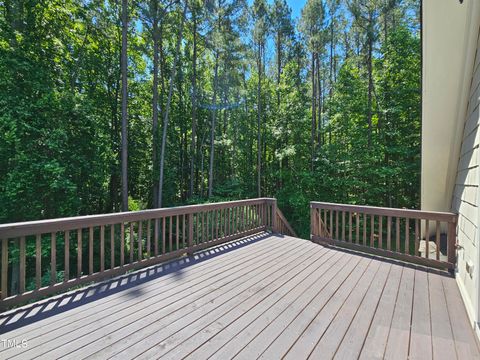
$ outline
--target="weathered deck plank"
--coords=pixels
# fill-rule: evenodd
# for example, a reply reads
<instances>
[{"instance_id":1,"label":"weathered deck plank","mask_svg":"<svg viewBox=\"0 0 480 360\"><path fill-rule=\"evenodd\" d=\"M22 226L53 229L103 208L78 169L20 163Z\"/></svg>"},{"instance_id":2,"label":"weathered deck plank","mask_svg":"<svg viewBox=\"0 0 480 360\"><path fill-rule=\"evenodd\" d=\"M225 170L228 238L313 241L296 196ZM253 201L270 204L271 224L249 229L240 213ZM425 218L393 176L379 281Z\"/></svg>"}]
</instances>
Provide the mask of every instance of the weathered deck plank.
<instances>
[{"instance_id":1,"label":"weathered deck plank","mask_svg":"<svg viewBox=\"0 0 480 360\"><path fill-rule=\"evenodd\" d=\"M410 341L410 358L424 360L432 359L432 355L431 316L429 292L429 284L426 271L416 271L415 275L413 299L412 318Z\"/></svg>"},{"instance_id":2,"label":"weathered deck plank","mask_svg":"<svg viewBox=\"0 0 480 360\"><path fill-rule=\"evenodd\" d=\"M359 358L364 360L371 359L383 359L384 354L395 307L396 300L403 271L403 267L399 265L394 265L389 274L388 280L377 308L362 348Z\"/></svg>"},{"instance_id":3,"label":"weathered deck plank","mask_svg":"<svg viewBox=\"0 0 480 360\"><path fill-rule=\"evenodd\" d=\"M408 355L410 335L410 329L412 309L415 271L412 267L405 266L397 298L393 317L384 357L386 359L407 359Z\"/></svg>"},{"instance_id":4,"label":"weathered deck plank","mask_svg":"<svg viewBox=\"0 0 480 360\"><path fill-rule=\"evenodd\" d=\"M326 305L316 316L305 329L285 356L285 359L295 359L308 357L315 348L319 340L328 328L332 321L344 302L349 296L361 278L365 276L366 270L372 265L372 260L367 258L362 258L358 264L341 285Z\"/></svg>"},{"instance_id":5,"label":"weathered deck plank","mask_svg":"<svg viewBox=\"0 0 480 360\"><path fill-rule=\"evenodd\" d=\"M18 359L85 358L100 359L111 358L126 359L135 358L248 359L360 358L365 359L395 358L400 359L480 359L477 341L469 323L455 280L447 274L354 252L322 247L311 242L294 238L260 234L198 253L194 258L183 259L134 273L104 284L34 304L0 315L0 331L3 339L27 340L27 347L0 347L0 358Z\"/></svg>"},{"instance_id":6,"label":"weathered deck plank","mask_svg":"<svg viewBox=\"0 0 480 360\"><path fill-rule=\"evenodd\" d=\"M385 288L391 269L392 265L386 262L381 264L374 281L363 299L358 311L354 317L338 348L334 357L337 359L357 359L360 353L371 323L381 297ZM345 321L348 322L348 317Z\"/></svg>"}]
</instances>

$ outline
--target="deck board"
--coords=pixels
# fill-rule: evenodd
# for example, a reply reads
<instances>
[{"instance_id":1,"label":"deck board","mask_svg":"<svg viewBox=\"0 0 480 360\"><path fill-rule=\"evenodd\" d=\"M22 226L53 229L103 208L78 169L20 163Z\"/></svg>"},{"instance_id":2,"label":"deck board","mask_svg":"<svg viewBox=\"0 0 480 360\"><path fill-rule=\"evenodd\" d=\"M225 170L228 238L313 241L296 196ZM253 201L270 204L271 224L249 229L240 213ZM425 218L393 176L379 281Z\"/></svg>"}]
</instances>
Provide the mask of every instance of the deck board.
<instances>
[{"instance_id":1,"label":"deck board","mask_svg":"<svg viewBox=\"0 0 480 360\"><path fill-rule=\"evenodd\" d=\"M362 347L359 358L363 360L372 359L383 359L393 316L396 301L403 270L403 266L393 265L390 271L388 279L378 305L375 310L375 314L371 323Z\"/></svg>"},{"instance_id":2,"label":"deck board","mask_svg":"<svg viewBox=\"0 0 480 360\"><path fill-rule=\"evenodd\" d=\"M429 282L427 271L416 271L415 275L412 314L411 333L410 340L410 350L409 354L411 359L419 359L424 360L432 359L432 329L431 316Z\"/></svg>"},{"instance_id":3,"label":"deck board","mask_svg":"<svg viewBox=\"0 0 480 360\"><path fill-rule=\"evenodd\" d=\"M330 359L378 359L383 358L406 359L480 359L478 344L470 325L455 280L447 274L346 250L324 247L305 240L263 233L199 252L193 256L132 273L116 279L39 302L0 315L0 331L4 339L27 340L27 347L0 347L0 358L27 359L49 359L56 358L79 359L133 358L192 359L279 359Z\"/></svg>"},{"instance_id":4,"label":"deck board","mask_svg":"<svg viewBox=\"0 0 480 360\"><path fill-rule=\"evenodd\" d=\"M360 353L378 304L385 288L391 269L392 265L386 262L381 264L374 282L370 286L369 290L362 301L355 316L349 326L334 357L337 359L355 359L359 357ZM348 317L345 321L349 321Z\"/></svg>"}]
</instances>

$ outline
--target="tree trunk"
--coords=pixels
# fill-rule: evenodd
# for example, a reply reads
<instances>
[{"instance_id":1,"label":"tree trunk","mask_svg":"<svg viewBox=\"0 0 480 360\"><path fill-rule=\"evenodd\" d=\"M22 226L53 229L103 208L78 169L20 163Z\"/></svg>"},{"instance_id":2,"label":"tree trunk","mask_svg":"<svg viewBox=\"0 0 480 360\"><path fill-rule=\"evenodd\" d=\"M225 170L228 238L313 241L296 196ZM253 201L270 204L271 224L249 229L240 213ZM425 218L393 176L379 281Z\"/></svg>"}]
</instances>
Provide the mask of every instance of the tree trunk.
<instances>
[{"instance_id":1,"label":"tree trunk","mask_svg":"<svg viewBox=\"0 0 480 360\"><path fill-rule=\"evenodd\" d=\"M333 65L334 59L333 61L334 55L334 27L333 18L330 27L330 74L329 78L330 82L329 96L330 100L332 98L333 90Z\"/></svg>"},{"instance_id":2,"label":"tree trunk","mask_svg":"<svg viewBox=\"0 0 480 360\"><path fill-rule=\"evenodd\" d=\"M158 195L158 202L157 207L162 208L163 187L164 169L168 125L169 117L169 113L173 91L173 87L177 64L180 51L180 48L183 32L184 21L186 13L187 7L187 1L185 3L181 19L181 22L176 45L175 54L169 81L169 91L166 104L163 124L162 141L161 145L160 164L159 190Z\"/></svg>"},{"instance_id":3,"label":"tree trunk","mask_svg":"<svg viewBox=\"0 0 480 360\"><path fill-rule=\"evenodd\" d=\"M122 46L121 63L122 85L122 139L121 162L122 184L122 211L128 211L128 164L127 166L128 158L128 140L127 138L128 134L127 101L128 91L127 87L128 83L127 78L127 42L128 20L128 0L122 0Z\"/></svg>"},{"instance_id":4,"label":"tree trunk","mask_svg":"<svg viewBox=\"0 0 480 360\"><path fill-rule=\"evenodd\" d=\"M316 91L315 76L316 72L315 61L315 54L316 53L312 52L311 57L311 73L312 95L312 112L311 135L311 169L313 172L314 164L315 149L316 129Z\"/></svg>"},{"instance_id":5,"label":"tree trunk","mask_svg":"<svg viewBox=\"0 0 480 360\"><path fill-rule=\"evenodd\" d=\"M373 40L370 34L368 37L368 53L367 60L368 82L368 100L367 111L368 133L368 146L370 149L372 138L372 106L373 84L372 64L373 48Z\"/></svg>"},{"instance_id":6,"label":"tree trunk","mask_svg":"<svg viewBox=\"0 0 480 360\"><path fill-rule=\"evenodd\" d=\"M192 197L194 193L194 180L196 153L196 128L197 124L196 115L196 87L197 65L197 22L196 15L194 11L192 11L193 21L193 54L192 65L193 69L192 80L192 123L191 146L191 151L190 158L191 156L190 171L190 179L189 196Z\"/></svg>"},{"instance_id":7,"label":"tree trunk","mask_svg":"<svg viewBox=\"0 0 480 360\"><path fill-rule=\"evenodd\" d=\"M262 50L261 45L258 45L258 59L257 63L258 69L258 73L257 96L257 193L258 197L261 197L261 153L262 149L261 144L261 114L262 110L261 103L261 90L262 68Z\"/></svg>"},{"instance_id":8,"label":"tree trunk","mask_svg":"<svg viewBox=\"0 0 480 360\"><path fill-rule=\"evenodd\" d=\"M281 55L282 57L281 50L281 33L282 32L278 31L277 36L276 42L277 42L276 46L277 50L277 105L279 109L280 107L280 89L279 89L281 78Z\"/></svg>"},{"instance_id":9,"label":"tree trunk","mask_svg":"<svg viewBox=\"0 0 480 360\"><path fill-rule=\"evenodd\" d=\"M214 144L215 138L216 116L217 110L216 108L218 80L218 71L219 55L216 51L215 58L214 80L213 97L213 107L211 124L210 135L210 159L209 168L208 191L208 198L211 198L213 191L213 176L214 154L214 148L215 150Z\"/></svg>"},{"instance_id":10,"label":"tree trunk","mask_svg":"<svg viewBox=\"0 0 480 360\"><path fill-rule=\"evenodd\" d=\"M154 208L158 201L158 189L157 185L158 175L157 171L158 135L158 126L159 102L158 85L159 81L158 77L159 61L158 19L155 14L152 27L153 35L153 77L152 100L152 112L153 116L152 123L152 152L153 164L152 168L153 172L152 176L153 192L153 200Z\"/></svg>"},{"instance_id":11,"label":"tree trunk","mask_svg":"<svg viewBox=\"0 0 480 360\"><path fill-rule=\"evenodd\" d=\"M318 109L318 120L317 118L318 128L317 141L319 148L322 146L321 138L322 134L322 102L323 104L322 98L323 94L322 91L321 76L320 71L321 67L319 54L317 52L316 56L317 60L317 87Z\"/></svg>"}]
</instances>

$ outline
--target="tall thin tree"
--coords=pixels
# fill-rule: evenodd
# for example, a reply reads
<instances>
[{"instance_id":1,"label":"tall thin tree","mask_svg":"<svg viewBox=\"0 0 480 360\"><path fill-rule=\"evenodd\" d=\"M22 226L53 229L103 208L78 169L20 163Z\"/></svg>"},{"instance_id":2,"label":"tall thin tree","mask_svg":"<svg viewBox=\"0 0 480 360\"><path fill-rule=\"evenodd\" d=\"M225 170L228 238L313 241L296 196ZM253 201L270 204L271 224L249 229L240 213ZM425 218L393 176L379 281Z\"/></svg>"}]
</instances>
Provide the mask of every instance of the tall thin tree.
<instances>
[{"instance_id":1,"label":"tall thin tree","mask_svg":"<svg viewBox=\"0 0 480 360\"><path fill-rule=\"evenodd\" d=\"M122 211L128 211L128 125L127 102L128 92L127 85L128 87L127 50L128 13L128 0L122 0L122 39L121 62L122 86L122 103L121 107L122 113L122 137L121 160L122 186Z\"/></svg>"},{"instance_id":2,"label":"tall thin tree","mask_svg":"<svg viewBox=\"0 0 480 360\"><path fill-rule=\"evenodd\" d=\"M187 8L187 0L185 2L181 16L180 23L176 45L174 59L170 75L169 84L169 90L165 110L163 122L162 138L160 158L160 167L159 186L157 207L160 208L162 207L163 190L164 180L164 168L166 148L167 138L167 134L169 118L169 113L171 105L173 90L174 80L176 73L177 64L180 52L180 48L183 37L183 32L184 24Z\"/></svg>"}]
</instances>

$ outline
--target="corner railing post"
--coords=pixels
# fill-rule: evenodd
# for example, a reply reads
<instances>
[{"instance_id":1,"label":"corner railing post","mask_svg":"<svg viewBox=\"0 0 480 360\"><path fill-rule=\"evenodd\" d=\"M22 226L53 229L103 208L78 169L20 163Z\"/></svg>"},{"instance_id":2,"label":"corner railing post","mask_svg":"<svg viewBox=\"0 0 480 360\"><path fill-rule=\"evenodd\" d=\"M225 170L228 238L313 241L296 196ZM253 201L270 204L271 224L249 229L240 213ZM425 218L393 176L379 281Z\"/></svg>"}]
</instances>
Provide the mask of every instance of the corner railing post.
<instances>
[{"instance_id":1,"label":"corner railing post","mask_svg":"<svg viewBox=\"0 0 480 360\"><path fill-rule=\"evenodd\" d=\"M452 221L448 223L447 245L447 256L448 262L454 265L455 267L456 257L455 253L456 249L456 228L457 218L455 217L456 218Z\"/></svg>"},{"instance_id":2,"label":"corner railing post","mask_svg":"<svg viewBox=\"0 0 480 360\"><path fill-rule=\"evenodd\" d=\"M313 240L313 236L315 235L314 222L314 209L312 204L310 202L310 214L311 218L310 223L310 239Z\"/></svg>"},{"instance_id":3,"label":"corner railing post","mask_svg":"<svg viewBox=\"0 0 480 360\"><path fill-rule=\"evenodd\" d=\"M277 233L279 232L278 230L277 211L277 201L278 200L274 199L272 201L272 231L273 233Z\"/></svg>"}]
</instances>

